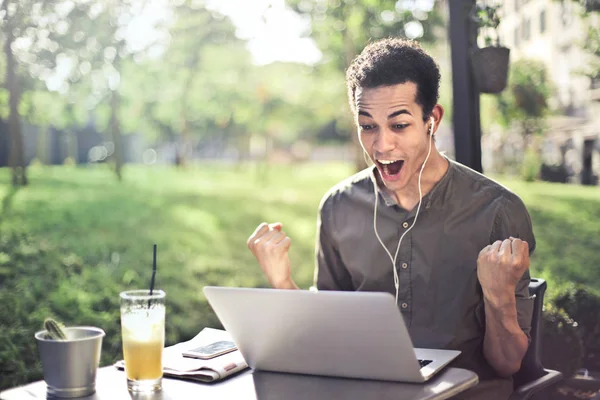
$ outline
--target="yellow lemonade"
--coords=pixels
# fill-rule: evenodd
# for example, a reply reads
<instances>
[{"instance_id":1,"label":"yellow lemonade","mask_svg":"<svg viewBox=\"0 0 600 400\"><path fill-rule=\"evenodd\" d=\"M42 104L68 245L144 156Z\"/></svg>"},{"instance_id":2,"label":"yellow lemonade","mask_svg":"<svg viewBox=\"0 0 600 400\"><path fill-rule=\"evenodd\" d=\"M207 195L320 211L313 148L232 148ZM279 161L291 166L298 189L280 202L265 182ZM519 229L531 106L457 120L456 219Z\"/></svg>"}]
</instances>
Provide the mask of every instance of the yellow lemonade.
<instances>
[{"instance_id":1,"label":"yellow lemonade","mask_svg":"<svg viewBox=\"0 0 600 400\"><path fill-rule=\"evenodd\" d=\"M164 344L164 307L157 307L150 310L137 310L128 314L124 313L121 316L123 348L123 353L127 378L133 381L140 381L155 380L162 377L162 355Z\"/></svg>"},{"instance_id":2,"label":"yellow lemonade","mask_svg":"<svg viewBox=\"0 0 600 400\"><path fill-rule=\"evenodd\" d=\"M123 351L125 363L125 370L128 379L135 380L154 380L162 377L162 362L163 340L145 341L138 341L133 338L127 339L124 334L123 341Z\"/></svg>"},{"instance_id":3,"label":"yellow lemonade","mask_svg":"<svg viewBox=\"0 0 600 400\"><path fill-rule=\"evenodd\" d=\"M152 293L146 290L133 290L120 293L120 306L122 341L127 385L128 391L136 393L151 393L161 390L163 373L162 356L165 338L165 293L159 289Z\"/></svg>"}]
</instances>

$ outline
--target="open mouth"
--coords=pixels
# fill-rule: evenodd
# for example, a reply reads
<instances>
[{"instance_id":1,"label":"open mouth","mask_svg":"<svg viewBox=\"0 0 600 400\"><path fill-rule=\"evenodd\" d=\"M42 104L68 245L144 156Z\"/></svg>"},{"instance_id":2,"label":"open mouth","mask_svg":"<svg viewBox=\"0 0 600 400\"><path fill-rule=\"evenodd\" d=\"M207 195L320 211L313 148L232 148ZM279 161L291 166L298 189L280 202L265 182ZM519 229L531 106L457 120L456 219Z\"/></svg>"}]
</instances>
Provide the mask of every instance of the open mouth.
<instances>
[{"instance_id":1,"label":"open mouth","mask_svg":"<svg viewBox=\"0 0 600 400\"><path fill-rule=\"evenodd\" d=\"M402 169L405 160L376 160L379 168L386 176L392 178L398 175Z\"/></svg>"}]
</instances>

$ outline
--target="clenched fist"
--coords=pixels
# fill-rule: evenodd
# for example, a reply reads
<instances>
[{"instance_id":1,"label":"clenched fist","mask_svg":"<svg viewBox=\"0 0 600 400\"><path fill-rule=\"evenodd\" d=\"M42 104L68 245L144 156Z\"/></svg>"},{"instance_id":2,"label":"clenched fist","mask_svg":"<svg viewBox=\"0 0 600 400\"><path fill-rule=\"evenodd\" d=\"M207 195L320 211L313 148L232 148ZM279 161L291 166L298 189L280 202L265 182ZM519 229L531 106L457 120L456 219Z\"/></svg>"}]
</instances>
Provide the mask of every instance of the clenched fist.
<instances>
[{"instance_id":1,"label":"clenched fist","mask_svg":"<svg viewBox=\"0 0 600 400\"><path fill-rule=\"evenodd\" d=\"M247 241L248 247L254 255L258 261L270 284L275 288L283 289L296 287L291 277L291 270L288 252L291 245L291 239L283 232L281 223L271 223L273 224L261 223Z\"/></svg>"},{"instance_id":2,"label":"clenched fist","mask_svg":"<svg viewBox=\"0 0 600 400\"><path fill-rule=\"evenodd\" d=\"M505 303L514 299L514 294L517 284L530 265L528 242L512 237L503 241L497 241L481 250L477 260L477 270L478 278L482 288L485 299L497 305Z\"/></svg>"}]
</instances>

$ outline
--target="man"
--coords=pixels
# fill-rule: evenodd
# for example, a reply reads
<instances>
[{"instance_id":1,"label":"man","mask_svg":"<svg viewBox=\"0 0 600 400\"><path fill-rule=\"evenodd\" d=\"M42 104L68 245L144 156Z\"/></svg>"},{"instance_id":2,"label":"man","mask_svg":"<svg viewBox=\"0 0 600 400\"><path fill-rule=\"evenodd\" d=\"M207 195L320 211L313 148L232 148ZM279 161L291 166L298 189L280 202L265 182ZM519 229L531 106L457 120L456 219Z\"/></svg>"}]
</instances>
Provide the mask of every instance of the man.
<instances>
[{"instance_id":1,"label":"man","mask_svg":"<svg viewBox=\"0 0 600 400\"><path fill-rule=\"evenodd\" d=\"M348 93L362 147L374 165L335 186L325 195L320 206L318 224L316 285L319 290L345 290L384 291L394 294L415 346L461 350L462 354L452 365L473 370L479 375L480 384L460 398L507 399L512 391L512 375L518 371L528 346L533 299L528 296L529 273L529 255L536 247L530 219L523 202L505 187L439 153L433 139L445 112L438 102L440 75L436 62L414 42L397 39L386 39L368 45L347 70ZM257 259L272 286L281 289L299 289L292 279L288 251L292 242L279 225L262 223L248 240L248 246Z\"/></svg>"}]
</instances>

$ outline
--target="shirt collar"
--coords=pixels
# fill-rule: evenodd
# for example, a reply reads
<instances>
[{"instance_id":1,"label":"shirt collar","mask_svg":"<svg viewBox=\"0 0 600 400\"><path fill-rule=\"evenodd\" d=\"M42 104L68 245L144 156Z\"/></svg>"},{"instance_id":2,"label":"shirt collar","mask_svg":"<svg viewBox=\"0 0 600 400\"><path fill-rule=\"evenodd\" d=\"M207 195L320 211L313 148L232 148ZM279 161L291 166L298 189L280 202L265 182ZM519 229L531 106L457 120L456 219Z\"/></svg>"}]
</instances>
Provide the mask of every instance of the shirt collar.
<instances>
[{"instance_id":1,"label":"shirt collar","mask_svg":"<svg viewBox=\"0 0 600 400\"><path fill-rule=\"evenodd\" d=\"M423 198L422 206L426 209L430 208L431 205L439 201L443 201L443 195L447 187L455 168L454 162L445 155L441 154L447 159L449 166L445 174ZM374 185L384 201L386 206L390 207L397 206L398 204L394 196L391 195L385 188L380 186L377 180L378 171L375 165L374 165L369 168L369 176Z\"/></svg>"}]
</instances>

